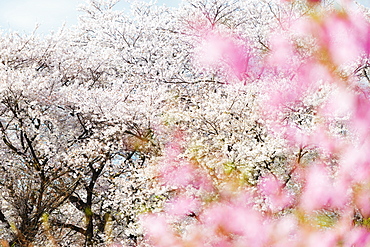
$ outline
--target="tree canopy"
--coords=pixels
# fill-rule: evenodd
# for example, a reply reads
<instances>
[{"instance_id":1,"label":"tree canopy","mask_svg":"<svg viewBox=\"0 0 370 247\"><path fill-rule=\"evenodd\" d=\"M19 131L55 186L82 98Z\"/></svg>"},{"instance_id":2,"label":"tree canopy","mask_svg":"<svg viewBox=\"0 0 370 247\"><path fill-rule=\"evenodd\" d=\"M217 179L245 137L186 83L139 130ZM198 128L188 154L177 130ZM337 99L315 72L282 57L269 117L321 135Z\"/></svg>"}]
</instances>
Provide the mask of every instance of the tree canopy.
<instances>
[{"instance_id":1,"label":"tree canopy","mask_svg":"<svg viewBox=\"0 0 370 247\"><path fill-rule=\"evenodd\" d=\"M48 36L24 35L3 32L0 37L0 192L0 238L14 246L316 246L367 246L370 242L369 203L370 173L368 153L369 147L369 72L370 34L369 10L349 1L340 2L304 0L280 1L248 0L188 0L176 9L135 1L128 12L113 10L116 0L89 0L83 7L78 26L71 29L64 28Z\"/></svg>"}]
</instances>

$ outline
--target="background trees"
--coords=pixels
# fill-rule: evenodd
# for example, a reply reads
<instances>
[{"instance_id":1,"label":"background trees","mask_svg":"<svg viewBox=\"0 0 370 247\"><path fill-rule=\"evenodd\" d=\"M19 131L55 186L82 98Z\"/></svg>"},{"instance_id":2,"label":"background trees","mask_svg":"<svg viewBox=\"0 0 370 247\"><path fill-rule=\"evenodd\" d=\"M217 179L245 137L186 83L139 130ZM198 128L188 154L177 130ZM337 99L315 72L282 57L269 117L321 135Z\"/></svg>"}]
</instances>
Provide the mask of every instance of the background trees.
<instances>
[{"instance_id":1,"label":"background trees","mask_svg":"<svg viewBox=\"0 0 370 247\"><path fill-rule=\"evenodd\" d=\"M97 246L118 242L131 246L148 243L161 246L219 244L244 244L252 239L256 245L272 241L291 241L287 236L296 228L289 224L285 233L267 233L281 227L295 215L304 222L311 222L302 208L323 218L318 224L340 221L343 211L326 208L328 202L341 205L339 192L326 178L328 174L335 176L342 158L351 155L349 143L355 143L362 151L356 133L366 136L367 87L361 81L366 75L368 50L368 22L357 12L345 8L340 12L327 2L314 4L303 1L191 1L177 10L136 2L129 13L112 10L116 1L92 0L85 5L78 27L43 37L3 34L1 38L0 74L1 186L2 197L0 215L2 237L16 246ZM359 185L351 201L356 205L352 221L361 226L366 225L366 207L361 206L365 185ZM145 219L148 235L161 233L149 242L143 240L143 229L138 222L138 214L161 212ZM329 196L315 187L305 175L322 178L322 187L335 194ZM270 220L274 222L264 229L255 228L272 237L264 239L259 234L246 233L256 225L267 225ZM337 107L336 97L347 97L350 109ZM225 217L244 219L234 226L224 221ZM324 198L322 204L308 204L311 198ZM357 48L345 53L337 52L348 46ZM352 29L356 31L353 39L345 42ZM209 224L218 226L209 232L203 230ZM317 163L331 169L327 175ZM176 230L176 234L166 230L166 224ZM210 242L208 235L218 237ZM327 115L340 109L339 114ZM306 190L317 193L310 196ZM247 197L245 191L253 191Z\"/></svg>"}]
</instances>

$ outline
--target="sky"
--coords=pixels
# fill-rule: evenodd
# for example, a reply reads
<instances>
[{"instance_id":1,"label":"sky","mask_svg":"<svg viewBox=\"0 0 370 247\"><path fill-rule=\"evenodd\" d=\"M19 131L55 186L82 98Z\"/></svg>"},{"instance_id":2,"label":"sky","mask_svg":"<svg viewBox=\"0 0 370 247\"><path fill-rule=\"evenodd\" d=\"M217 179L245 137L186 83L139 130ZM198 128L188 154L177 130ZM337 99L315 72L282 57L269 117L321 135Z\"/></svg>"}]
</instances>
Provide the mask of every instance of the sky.
<instances>
[{"instance_id":1,"label":"sky","mask_svg":"<svg viewBox=\"0 0 370 247\"><path fill-rule=\"evenodd\" d=\"M84 0L0 0L0 29L17 31L20 33L30 33L34 31L37 23L39 27L36 32L41 34L46 34L54 30L55 31L62 27L64 23L69 27L77 24L78 17L81 13L77 11L78 6L86 1ZM157 0L157 5L162 5L164 4L170 7L178 7L181 0ZM122 0L114 7L117 9L129 9L129 2ZM146 2L150 2L150 0L145 0Z\"/></svg>"},{"instance_id":2,"label":"sky","mask_svg":"<svg viewBox=\"0 0 370 247\"><path fill-rule=\"evenodd\" d=\"M42 34L47 34L53 30L56 31L65 23L67 27L77 24L79 12L77 10L78 5L84 3L84 0L0 0L0 29L17 31L20 33L30 33L35 30L36 23L40 24L36 32ZM170 7L177 7L182 0L157 0L157 5L162 5L164 4ZM116 7L118 9L129 8L129 5L126 0L122 0ZM362 4L370 8L370 0L357 0ZM145 0L149 2L151 0Z\"/></svg>"},{"instance_id":3,"label":"sky","mask_svg":"<svg viewBox=\"0 0 370 247\"><path fill-rule=\"evenodd\" d=\"M370 0L359 0L357 1L365 6L370 8Z\"/></svg>"}]
</instances>

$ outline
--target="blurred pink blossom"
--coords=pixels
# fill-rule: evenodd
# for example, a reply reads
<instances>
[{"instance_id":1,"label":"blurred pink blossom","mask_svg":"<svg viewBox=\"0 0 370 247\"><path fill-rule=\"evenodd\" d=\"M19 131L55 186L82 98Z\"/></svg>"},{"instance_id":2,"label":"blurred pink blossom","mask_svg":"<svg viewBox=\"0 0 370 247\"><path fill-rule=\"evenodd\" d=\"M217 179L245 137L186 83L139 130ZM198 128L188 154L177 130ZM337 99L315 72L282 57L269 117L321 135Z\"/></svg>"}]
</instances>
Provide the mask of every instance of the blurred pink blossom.
<instances>
[{"instance_id":1,"label":"blurred pink blossom","mask_svg":"<svg viewBox=\"0 0 370 247\"><path fill-rule=\"evenodd\" d=\"M324 231L319 231L311 232L301 240L305 242L305 246L310 247L318 247L316 246L328 247L337 246L338 242L339 242L339 238L336 232L331 230L328 230Z\"/></svg>"},{"instance_id":2,"label":"blurred pink blossom","mask_svg":"<svg viewBox=\"0 0 370 247\"><path fill-rule=\"evenodd\" d=\"M167 205L166 204L165 211L169 214L175 216L185 216L192 213L196 212L199 207L200 206L199 201L192 197L181 195L180 196L170 200Z\"/></svg>"},{"instance_id":3,"label":"blurred pink blossom","mask_svg":"<svg viewBox=\"0 0 370 247\"><path fill-rule=\"evenodd\" d=\"M301 207L307 211L311 211L320 209L333 208L343 208L349 200L348 196L349 196L348 188L340 183L336 183L336 182L330 175L324 165L316 164L309 168L306 177L306 183L303 190L301 198Z\"/></svg>"},{"instance_id":4,"label":"blurred pink blossom","mask_svg":"<svg viewBox=\"0 0 370 247\"><path fill-rule=\"evenodd\" d=\"M367 229L363 227L359 227L351 230L347 235L344 242L344 246L349 246L364 247L369 246L370 238L370 231Z\"/></svg>"},{"instance_id":5,"label":"blurred pink blossom","mask_svg":"<svg viewBox=\"0 0 370 247\"><path fill-rule=\"evenodd\" d=\"M267 232L266 233L267 228L263 224L262 218L261 218L259 213L254 210L247 205L237 205L226 203L222 203L211 206L201 217L202 223L207 227L211 234L216 235L224 235L228 236L233 235L237 238L237 236L247 240L248 243L254 246L262 246L267 240L266 236Z\"/></svg>"},{"instance_id":6,"label":"blurred pink blossom","mask_svg":"<svg viewBox=\"0 0 370 247\"><path fill-rule=\"evenodd\" d=\"M152 214L141 217L141 221L142 225L145 227L146 233L145 233L148 238L153 246L164 247L164 246L173 247L180 247L181 245L178 240L174 235L169 224L167 223L166 218L162 215L157 215Z\"/></svg>"},{"instance_id":7,"label":"blurred pink blossom","mask_svg":"<svg viewBox=\"0 0 370 247\"><path fill-rule=\"evenodd\" d=\"M263 196L267 199L268 199L268 204L270 208L273 212L276 212L283 209L292 204L293 199L286 189L284 183L278 180L275 176L271 175L264 177L262 181L259 186L259 189Z\"/></svg>"},{"instance_id":8,"label":"blurred pink blossom","mask_svg":"<svg viewBox=\"0 0 370 247\"><path fill-rule=\"evenodd\" d=\"M235 37L212 30L212 31L205 33L203 37L202 36L202 41L198 49L196 58L200 64L206 67L217 68L221 66L224 69L240 80L244 79L247 75L249 62L251 55L248 50L245 46L245 41L239 38Z\"/></svg>"},{"instance_id":9,"label":"blurred pink blossom","mask_svg":"<svg viewBox=\"0 0 370 247\"><path fill-rule=\"evenodd\" d=\"M275 33L271 35L270 40L270 49L271 51L268 57L267 61L270 66L277 66L289 69L293 65L293 61L296 55L294 52L293 46L292 44L284 34L280 33Z\"/></svg>"}]
</instances>

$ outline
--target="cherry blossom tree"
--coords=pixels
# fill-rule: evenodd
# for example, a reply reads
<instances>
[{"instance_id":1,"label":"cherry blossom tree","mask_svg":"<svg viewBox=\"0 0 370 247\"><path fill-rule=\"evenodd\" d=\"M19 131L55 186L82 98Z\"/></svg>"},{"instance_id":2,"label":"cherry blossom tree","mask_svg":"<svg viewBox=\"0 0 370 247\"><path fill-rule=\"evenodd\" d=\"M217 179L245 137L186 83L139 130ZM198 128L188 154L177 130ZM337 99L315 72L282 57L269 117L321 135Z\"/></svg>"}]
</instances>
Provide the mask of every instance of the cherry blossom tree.
<instances>
[{"instance_id":1,"label":"cherry blossom tree","mask_svg":"<svg viewBox=\"0 0 370 247\"><path fill-rule=\"evenodd\" d=\"M158 37L150 31L169 32L147 25L157 23L151 18L159 18L157 12L164 16L167 11L144 5L133 7L133 14L137 15L130 20L121 13L112 12L113 3L105 1L92 1L85 8L86 15L81 18L80 28L72 30L63 30L48 37L20 36L15 33L2 35L2 52L1 118L2 142L2 181L3 203L0 216L4 227L3 235L13 244L30 247L33 243L39 244L86 245L90 246L110 241L119 237L135 244L138 234L136 230L136 213L153 208L166 191L151 190L149 178L141 173L148 159L158 153L160 148L154 137L151 117L162 100L159 94L153 96L149 88L155 87L157 80L147 73L147 66L159 60L147 39ZM106 32L105 19L111 20L112 33ZM154 66L163 69L163 63Z\"/></svg>"}]
</instances>

